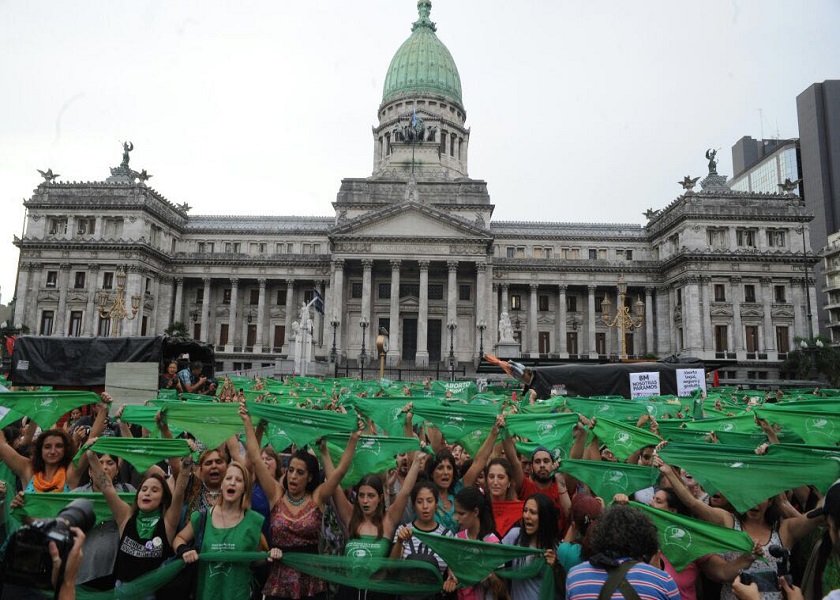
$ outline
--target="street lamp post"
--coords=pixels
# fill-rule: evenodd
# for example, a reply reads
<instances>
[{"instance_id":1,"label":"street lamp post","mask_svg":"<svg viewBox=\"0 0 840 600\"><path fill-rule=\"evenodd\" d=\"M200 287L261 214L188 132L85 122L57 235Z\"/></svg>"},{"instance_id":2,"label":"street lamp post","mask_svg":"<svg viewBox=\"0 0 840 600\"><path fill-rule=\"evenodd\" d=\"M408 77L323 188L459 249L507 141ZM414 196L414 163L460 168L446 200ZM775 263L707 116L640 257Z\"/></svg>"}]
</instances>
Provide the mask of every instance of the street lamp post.
<instances>
[{"instance_id":1,"label":"street lamp post","mask_svg":"<svg viewBox=\"0 0 840 600\"><path fill-rule=\"evenodd\" d=\"M479 331L480 335L480 346L479 351L480 355L479 360L483 357L484 353L483 344L483 334L487 326L486 321L482 320L478 323L477 327Z\"/></svg>"},{"instance_id":2,"label":"street lamp post","mask_svg":"<svg viewBox=\"0 0 840 600\"><path fill-rule=\"evenodd\" d=\"M619 298L615 316L613 318L610 314L611 301L605 296L601 304L602 312L602 317L604 324L611 328L616 326L620 333L620 360L627 360L626 345L626 331L638 328L642 325L644 318L644 304L639 298L634 304L635 319L630 313L630 308L625 305L625 301L627 293L627 285L622 275L618 281Z\"/></svg>"},{"instance_id":3,"label":"street lamp post","mask_svg":"<svg viewBox=\"0 0 840 600\"><path fill-rule=\"evenodd\" d=\"M447 324L447 329L449 330L450 338L450 343L449 358L451 374L450 381L454 381L455 375L455 366L454 343L454 333L457 328L457 324L454 320L450 320Z\"/></svg>"},{"instance_id":4,"label":"street lamp post","mask_svg":"<svg viewBox=\"0 0 840 600\"><path fill-rule=\"evenodd\" d=\"M140 298L139 294L131 296L131 314L129 314L125 304L125 286L126 276L124 271L120 266L116 273L116 292L112 303L110 307L107 306L109 299L108 295L104 292L99 294L98 303L98 312L101 318L110 320L112 324L111 331L111 337L119 337L120 327L122 319L131 320L135 318L139 310Z\"/></svg>"},{"instance_id":5,"label":"street lamp post","mask_svg":"<svg viewBox=\"0 0 840 600\"><path fill-rule=\"evenodd\" d=\"M334 313L331 322L333 337L331 353L331 360L334 364L337 363L337 346L336 341L337 329L340 324L337 314Z\"/></svg>"},{"instance_id":6,"label":"street lamp post","mask_svg":"<svg viewBox=\"0 0 840 600\"><path fill-rule=\"evenodd\" d=\"M361 317L359 324L363 331L362 338L361 351L359 356L359 360L361 368L361 379L364 380L364 370L366 359L366 330L369 325L369 320L365 317Z\"/></svg>"}]
</instances>

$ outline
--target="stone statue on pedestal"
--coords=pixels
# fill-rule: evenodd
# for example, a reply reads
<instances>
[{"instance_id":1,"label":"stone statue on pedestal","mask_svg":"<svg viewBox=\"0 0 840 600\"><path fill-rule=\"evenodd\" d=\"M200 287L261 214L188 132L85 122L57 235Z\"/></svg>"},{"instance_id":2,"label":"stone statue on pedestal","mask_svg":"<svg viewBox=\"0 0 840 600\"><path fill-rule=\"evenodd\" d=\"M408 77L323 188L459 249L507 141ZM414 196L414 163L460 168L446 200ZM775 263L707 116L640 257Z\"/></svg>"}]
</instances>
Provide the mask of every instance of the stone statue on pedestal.
<instances>
[{"instance_id":1,"label":"stone statue on pedestal","mask_svg":"<svg viewBox=\"0 0 840 600\"><path fill-rule=\"evenodd\" d=\"M512 323L507 312L502 312L499 323L500 342L514 342Z\"/></svg>"}]
</instances>

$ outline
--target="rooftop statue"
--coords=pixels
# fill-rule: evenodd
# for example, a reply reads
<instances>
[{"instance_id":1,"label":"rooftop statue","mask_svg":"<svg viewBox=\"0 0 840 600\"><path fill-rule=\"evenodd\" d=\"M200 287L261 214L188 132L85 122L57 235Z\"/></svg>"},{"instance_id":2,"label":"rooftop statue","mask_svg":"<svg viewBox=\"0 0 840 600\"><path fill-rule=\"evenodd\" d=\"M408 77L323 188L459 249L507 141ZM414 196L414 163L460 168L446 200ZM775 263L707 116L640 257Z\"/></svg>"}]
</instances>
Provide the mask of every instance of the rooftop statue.
<instances>
[{"instance_id":1,"label":"rooftop statue","mask_svg":"<svg viewBox=\"0 0 840 600\"><path fill-rule=\"evenodd\" d=\"M686 175L682 181L678 182L683 188L684 190L691 191L694 187L699 179L699 177L691 178L690 175Z\"/></svg>"},{"instance_id":2,"label":"rooftop statue","mask_svg":"<svg viewBox=\"0 0 840 600\"><path fill-rule=\"evenodd\" d=\"M716 167L718 162L715 157L716 157L717 151L713 149L707 149L705 156L709 161L708 166L709 171L709 175L717 175Z\"/></svg>"},{"instance_id":3,"label":"rooftop statue","mask_svg":"<svg viewBox=\"0 0 840 600\"><path fill-rule=\"evenodd\" d=\"M129 154L134 148L132 142L128 141L123 143L123 147L124 149L121 167L128 167L130 158Z\"/></svg>"},{"instance_id":4,"label":"rooftop statue","mask_svg":"<svg viewBox=\"0 0 840 600\"><path fill-rule=\"evenodd\" d=\"M38 169L39 174L45 179L45 183L52 184L55 179L61 175L57 174L54 174L51 168L46 171L47 172Z\"/></svg>"}]
</instances>

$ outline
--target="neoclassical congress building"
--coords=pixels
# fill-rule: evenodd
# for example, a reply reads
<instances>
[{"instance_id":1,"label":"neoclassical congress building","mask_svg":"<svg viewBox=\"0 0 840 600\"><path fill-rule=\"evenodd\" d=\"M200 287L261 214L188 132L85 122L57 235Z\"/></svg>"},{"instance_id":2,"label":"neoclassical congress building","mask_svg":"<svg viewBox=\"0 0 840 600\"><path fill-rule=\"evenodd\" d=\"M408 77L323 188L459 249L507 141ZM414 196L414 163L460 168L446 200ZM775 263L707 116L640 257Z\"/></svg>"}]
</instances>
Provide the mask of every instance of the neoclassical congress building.
<instances>
[{"instance_id":1,"label":"neoclassical congress building","mask_svg":"<svg viewBox=\"0 0 840 600\"><path fill-rule=\"evenodd\" d=\"M356 362L364 341L369 356L379 325L390 330L389 362L424 365L448 358L450 343L459 362L474 362L481 344L489 352L499 338L499 317L506 309L523 356L564 359L593 358L620 353L618 328L605 325L600 302L607 297L615 314L619 276L628 283L628 305L642 301L643 324L627 335L627 355L665 355L680 352L700 357L738 359L726 377L774 377L795 336L808 336L806 294L814 259L802 251L810 216L797 196L730 191L712 168L698 191L689 190L650 215L646 225L495 221L486 182L468 177L470 138L457 67L429 17L431 2L420 0L418 20L390 63L372 137L374 165L371 175L343 179L334 202L335 218L287 216L198 216L146 185L145 175L129 168L129 152L105 181L62 184L47 175L28 201L25 234L14 242L20 249L14 320L39 335L109 335L111 323L99 316L98 303L103 291L111 305L123 270L128 304L136 297L137 317L123 322L121 335L160 334L175 321L184 322L195 337L216 344L219 367L244 369L268 366L290 350L289 338L301 304L317 289L325 296L325 316L313 313L316 356L329 360L334 335L340 360Z\"/></svg>"}]
</instances>

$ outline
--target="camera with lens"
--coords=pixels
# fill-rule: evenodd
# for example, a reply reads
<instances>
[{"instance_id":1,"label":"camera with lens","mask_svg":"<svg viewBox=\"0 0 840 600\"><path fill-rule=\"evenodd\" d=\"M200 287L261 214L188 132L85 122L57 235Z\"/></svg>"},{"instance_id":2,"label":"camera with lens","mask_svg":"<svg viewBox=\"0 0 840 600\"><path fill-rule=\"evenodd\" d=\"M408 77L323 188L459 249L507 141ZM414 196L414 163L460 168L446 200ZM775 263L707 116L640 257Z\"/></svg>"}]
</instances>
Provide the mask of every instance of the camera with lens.
<instances>
[{"instance_id":1,"label":"camera with lens","mask_svg":"<svg viewBox=\"0 0 840 600\"><path fill-rule=\"evenodd\" d=\"M74 534L69 528L76 527L87 533L95 523L93 504L89 499L81 498L72 501L60 511L54 519L38 520L20 528L10 539L3 562L4 582L36 589L47 590L53 589L52 581L53 563L49 548L49 542L55 543L63 566L73 545Z\"/></svg>"},{"instance_id":2,"label":"camera with lens","mask_svg":"<svg viewBox=\"0 0 840 600\"><path fill-rule=\"evenodd\" d=\"M776 571L763 571L750 573L744 572L740 572L740 580L742 584L747 585L755 582L760 592L780 592L779 578L785 578L789 585L792 585L792 578L790 574L790 551L786 548L779 545L773 545L768 548L769 554L776 559Z\"/></svg>"}]
</instances>

